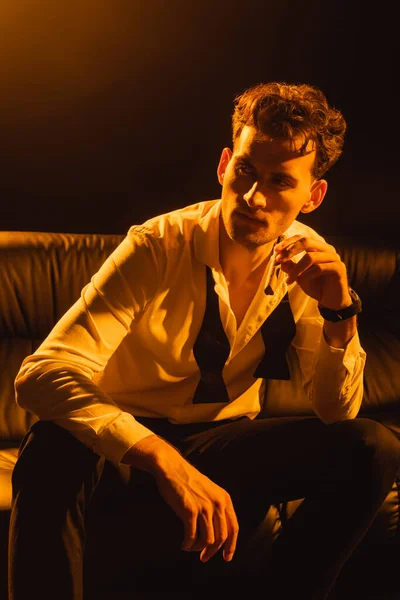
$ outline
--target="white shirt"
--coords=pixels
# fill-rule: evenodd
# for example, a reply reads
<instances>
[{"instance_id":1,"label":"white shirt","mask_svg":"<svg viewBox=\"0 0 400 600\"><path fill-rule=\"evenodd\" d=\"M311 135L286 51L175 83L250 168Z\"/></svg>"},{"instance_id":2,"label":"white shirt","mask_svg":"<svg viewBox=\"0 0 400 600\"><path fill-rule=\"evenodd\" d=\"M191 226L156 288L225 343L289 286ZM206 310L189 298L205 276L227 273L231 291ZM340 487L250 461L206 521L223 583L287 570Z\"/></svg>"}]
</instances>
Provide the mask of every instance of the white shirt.
<instances>
[{"instance_id":1,"label":"white shirt","mask_svg":"<svg viewBox=\"0 0 400 600\"><path fill-rule=\"evenodd\" d=\"M323 324L316 301L307 296L296 283L287 286L283 272L278 276L273 296L263 293L270 280L274 266L272 257L257 292L239 328L229 302L228 288L218 258L220 199L197 204L150 219L144 225L131 227L126 237L82 290L81 296L56 325L38 349L24 360L16 380L17 403L43 420L51 420L67 429L91 449L117 464L132 445L153 432L138 422L134 416L166 418L175 423L210 421L247 416L254 419L262 410L266 414L301 414L312 409L326 423L356 417L360 407L363 393L363 370L366 356L356 334L344 349L331 348L326 342L322 332ZM230 353L223 370L223 376L230 399L229 403L193 404L192 399L201 375L193 354L193 347L202 323L206 300L205 264L211 268L219 301L221 321L230 344ZM265 352L260 327L288 290L297 332L287 353L291 376L290 381L270 380L266 395L266 380L254 378L253 374ZM295 221L282 237L300 234L322 238L309 227Z\"/></svg>"}]
</instances>

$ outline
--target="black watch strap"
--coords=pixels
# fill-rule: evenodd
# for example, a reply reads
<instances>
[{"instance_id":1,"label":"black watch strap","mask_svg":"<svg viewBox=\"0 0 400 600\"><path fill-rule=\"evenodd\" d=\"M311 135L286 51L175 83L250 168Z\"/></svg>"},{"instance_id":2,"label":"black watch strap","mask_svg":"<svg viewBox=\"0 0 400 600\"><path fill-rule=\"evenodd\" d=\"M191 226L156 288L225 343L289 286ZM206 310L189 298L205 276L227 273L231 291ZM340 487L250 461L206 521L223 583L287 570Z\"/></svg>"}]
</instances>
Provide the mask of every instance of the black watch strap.
<instances>
[{"instance_id":1,"label":"black watch strap","mask_svg":"<svg viewBox=\"0 0 400 600\"><path fill-rule=\"evenodd\" d=\"M318 305L318 308L320 313L324 319L333 322L338 322L352 317L356 315L362 311L362 305L361 300L358 295L354 290L350 288L349 293L352 299L352 304L349 306L339 310L335 310L331 309Z\"/></svg>"}]
</instances>

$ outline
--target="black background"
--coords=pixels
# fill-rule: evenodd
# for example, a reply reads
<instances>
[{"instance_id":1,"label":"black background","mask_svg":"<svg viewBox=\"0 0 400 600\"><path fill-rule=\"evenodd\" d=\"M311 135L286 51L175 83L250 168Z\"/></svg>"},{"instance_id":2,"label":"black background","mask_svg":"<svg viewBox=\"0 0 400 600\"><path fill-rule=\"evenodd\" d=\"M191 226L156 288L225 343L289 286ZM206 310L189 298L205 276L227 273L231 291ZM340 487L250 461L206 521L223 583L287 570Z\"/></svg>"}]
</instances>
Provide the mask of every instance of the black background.
<instances>
[{"instance_id":1,"label":"black background","mask_svg":"<svg viewBox=\"0 0 400 600\"><path fill-rule=\"evenodd\" d=\"M272 80L312 83L322 88L331 103L342 111L349 125L344 154L328 174L329 189L324 203L314 214L299 217L325 234L374 235L384 239L396 237L399 218L399 155L400 131L398 30L394 10L389 4L344 1L290 0L265 1L113 0L2 0L0 10L0 229L92 233L125 233L130 225L175 208L219 196L216 168L222 148L231 142L230 121L234 96L255 83Z\"/></svg>"}]
</instances>

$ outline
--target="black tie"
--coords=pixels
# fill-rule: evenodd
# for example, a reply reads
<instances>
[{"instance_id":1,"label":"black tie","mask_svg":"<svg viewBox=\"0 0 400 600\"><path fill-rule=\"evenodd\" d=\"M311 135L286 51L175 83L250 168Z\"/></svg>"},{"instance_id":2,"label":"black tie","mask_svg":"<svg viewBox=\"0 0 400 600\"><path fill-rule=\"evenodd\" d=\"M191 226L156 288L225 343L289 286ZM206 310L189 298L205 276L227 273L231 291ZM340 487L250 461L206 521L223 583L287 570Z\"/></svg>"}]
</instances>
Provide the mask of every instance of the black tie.
<instances>
[{"instance_id":1,"label":"black tie","mask_svg":"<svg viewBox=\"0 0 400 600\"><path fill-rule=\"evenodd\" d=\"M290 380L290 373L286 353L296 332L296 326L290 306L288 291L280 302L261 326L261 331L265 349L265 353L254 374L254 377L259 378L282 380Z\"/></svg>"},{"instance_id":2,"label":"black tie","mask_svg":"<svg viewBox=\"0 0 400 600\"><path fill-rule=\"evenodd\" d=\"M226 403L230 401L223 378L222 371L230 351L229 342L222 325L219 309L219 300L214 288L214 281L211 270L207 265L206 270L207 289L205 313L201 327L193 348L194 356L200 371L200 379L193 398L193 403ZM265 347L265 353L254 374L254 378L277 379L290 380L290 374L286 356L286 352L296 332L296 327L289 301L287 292L283 299L263 323L261 327L261 332ZM271 293L270 285L264 290L267 294Z\"/></svg>"},{"instance_id":3,"label":"black tie","mask_svg":"<svg viewBox=\"0 0 400 600\"><path fill-rule=\"evenodd\" d=\"M219 303L218 296L214 290L214 281L211 270L207 265L206 270L207 286L206 307L202 325L193 348L194 357L200 370L201 378L195 392L193 403L204 403L229 402L229 398L223 378L222 371L230 351L230 345L221 322L219 308Z\"/></svg>"}]
</instances>

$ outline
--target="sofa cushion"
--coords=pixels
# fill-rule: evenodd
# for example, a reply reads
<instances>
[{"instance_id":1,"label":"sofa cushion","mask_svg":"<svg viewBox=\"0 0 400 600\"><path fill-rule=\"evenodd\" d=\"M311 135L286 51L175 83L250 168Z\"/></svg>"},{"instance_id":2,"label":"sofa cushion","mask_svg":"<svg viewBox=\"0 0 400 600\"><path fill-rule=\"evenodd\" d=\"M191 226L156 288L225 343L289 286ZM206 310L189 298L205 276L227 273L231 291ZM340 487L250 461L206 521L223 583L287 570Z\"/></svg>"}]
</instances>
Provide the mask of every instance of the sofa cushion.
<instances>
[{"instance_id":1,"label":"sofa cushion","mask_svg":"<svg viewBox=\"0 0 400 600\"><path fill-rule=\"evenodd\" d=\"M38 347L40 341L34 341L28 338L10 337L0 339L0 363L1 367L0 382L0 448L3 446L9 447L11 441L15 441L16 445L30 427L37 419L34 415L29 413L17 405L15 401L14 383L15 377L24 358Z\"/></svg>"},{"instance_id":2,"label":"sofa cushion","mask_svg":"<svg viewBox=\"0 0 400 600\"><path fill-rule=\"evenodd\" d=\"M16 462L18 454L18 448L12 448L0 450L0 511L6 511L10 510L11 504L11 493L12 489L11 484L11 479L12 471Z\"/></svg>"}]
</instances>

